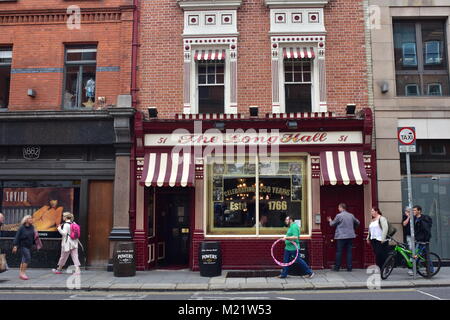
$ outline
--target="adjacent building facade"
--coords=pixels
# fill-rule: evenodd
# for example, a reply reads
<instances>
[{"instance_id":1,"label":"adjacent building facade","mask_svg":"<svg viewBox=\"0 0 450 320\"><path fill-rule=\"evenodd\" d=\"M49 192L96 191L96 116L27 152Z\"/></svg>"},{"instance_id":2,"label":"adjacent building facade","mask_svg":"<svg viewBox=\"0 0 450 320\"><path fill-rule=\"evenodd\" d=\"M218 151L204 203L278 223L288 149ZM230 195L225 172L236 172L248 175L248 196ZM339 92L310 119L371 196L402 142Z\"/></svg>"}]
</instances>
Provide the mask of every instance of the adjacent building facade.
<instances>
[{"instance_id":1,"label":"adjacent building facade","mask_svg":"<svg viewBox=\"0 0 450 320\"><path fill-rule=\"evenodd\" d=\"M138 103L134 126L135 130L130 211L134 234L138 268L142 270L157 267L189 267L196 271L199 267L198 249L202 241L217 241L221 245L223 267L230 269L251 269L274 268L274 263L270 253L273 242L285 233L284 218L291 215L301 226L302 245L307 248L306 258L313 268L328 268L332 266L335 254L334 231L326 221L327 216L335 217L339 203L344 201L361 222L354 245L354 268L373 264L372 250L364 240L370 218L370 209L377 199L373 137L373 117L369 96L369 59L366 48L371 43L366 23L369 5L365 1L337 0L159 0L140 2L140 43L137 99ZM283 249L275 247L275 255Z\"/></svg>"},{"instance_id":2,"label":"adjacent building facade","mask_svg":"<svg viewBox=\"0 0 450 320\"><path fill-rule=\"evenodd\" d=\"M129 228L129 180L132 118L134 113L130 100L133 11L132 1L126 0L72 2L59 0L41 2L22 0L20 1L0 1L0 210L6 217L1 248L10 255L13 237L24 215L32 215L45 247L35 255L32 266L46 267L55 266L60 250L60 238L55 226L60 223L64 210L73 212L83 231L81 240L84 245L87 263L92 266L106 266L115 240L131 239ZM16 254L8 257L11 266L18 264Z\"/></svg>"},{"instance_id":3,"label":"adjacent building facade","mask_svg":"<svg viewBox=\"0 0 450 320\"><path fill-rule=\"evenodd\" d=\"M450 30L449 24L450 8L448 1L384 1L370 0L375 25L371 33L373 66L376 146L377 153L378 197L380 207L389 219L400 226L403 208L408 204L405 157L397 151L397 127L411 126L416 128L418 149L416 153L411 154L413 193L413 203L422 207L425 213L433 218L431 249L445 259L450 258L450 214L449 141L450 137L449 86L449 65L448 60L449 44L448 37Z\"/></svg>"}]
</instances>

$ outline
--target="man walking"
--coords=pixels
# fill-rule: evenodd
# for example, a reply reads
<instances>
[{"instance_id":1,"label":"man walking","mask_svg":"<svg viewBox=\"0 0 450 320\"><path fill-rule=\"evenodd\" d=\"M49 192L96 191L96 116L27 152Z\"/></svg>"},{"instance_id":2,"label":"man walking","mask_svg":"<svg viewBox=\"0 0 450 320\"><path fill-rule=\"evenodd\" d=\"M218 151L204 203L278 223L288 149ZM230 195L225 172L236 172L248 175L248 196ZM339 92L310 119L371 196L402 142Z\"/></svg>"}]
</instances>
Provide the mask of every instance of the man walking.
<instances>
[{"instance_id":1,"label":"man walking","mask_svg":"<svg viewBox=\"0 0 450 320\"><path fill-rule=\"evenodd\" d=\"M286 263L290 262L296 256L297 252L297 248L290 242L292 241L296 243L298 248L300 248L299 238L300 236L300 230L298 225L294 221L292 217L288 216L285 219L285 223L289 228L284 238L285 240L285 245L284 258L283 262ZM306 275L307 278L311 278L314 276L314 272L310 269L304 260L298 254L298 256L295 262L299 264L302 270L302 273ZM282 273L277 278L286 278L288 273L288 267L283 267Z\"/></svg>"},{"instance_id":2,"label":"man walking","mask_svg":"<svg viewBox=\"0 0 450 320\"><path fill-rule=\"evenodd\" d=\"M347 264L347 271L352 272L352 248L353 240L356 236L355 232L355 228L359 226L360 223L358 219L356 219L354 215L346 211L347 207L345 203L339 203L338 209L340 213L336 215L335 219L333 221L330 216L327 219L331 227L336 227L334 240L336 240L337 251L336 252L336 260L334 268L334 271L339 271L341 266L342 254L344 250L346 250Z\"/></svg>"}]
</instances>

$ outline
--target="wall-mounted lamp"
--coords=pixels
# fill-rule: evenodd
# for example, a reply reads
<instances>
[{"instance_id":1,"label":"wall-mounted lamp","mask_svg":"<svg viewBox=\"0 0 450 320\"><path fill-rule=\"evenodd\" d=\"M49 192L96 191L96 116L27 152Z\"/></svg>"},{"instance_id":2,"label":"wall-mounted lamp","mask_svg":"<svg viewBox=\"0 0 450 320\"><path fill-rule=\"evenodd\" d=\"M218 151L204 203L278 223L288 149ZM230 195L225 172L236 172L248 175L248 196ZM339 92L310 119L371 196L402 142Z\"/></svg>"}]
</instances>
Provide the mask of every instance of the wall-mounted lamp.
<instances>
[{"instance_id":1,"label":"wall-mounted lamp","mask_svg":"<svg viewBox=\"0 0 450 320\"><path fill-rule=\"evenodd\" d=\"M28 89L27 91L27 95L34 98L36 95L36 91L33 89Z\"/></svg>"},{"instance_id":2,"label":"wall-mounted lamp","mask_svg":"<svg viewBox=\"0 0 450 320\"><path fill-rule=\"evenodd\" d=\"M251 117L258 117L258 106L250 106L249 108L249 112Z\"/></svg>"},{"instance_id":3,"label":"wall-mounted lamp","mask_svg":"<svg viewBox=\"0 0 450 320\"><path fill-rule=\"evenodd\" d=\"M153 107L150 107L149 106L148 111L149 118L157 118L157 113L158 115L157 108Z\"/></svg>"},{"instance_id":4,"label":"wall-mounted lamp","mask_svg":"<svg viewBox=\"0 0 450 320\"><path fill-rule=\"evenodd\" d=\"M349 115L355 115L356 108L356 104L347 104L346 109L346 114Z\"/></svg>"},{"instance_id":5,"label":"wall-mounted lamp","mask_svg":"<svg viewBox=\"0 0 450 320\"><path fill-rule=\"evenodd\" d=\"M286 124L289 129L296 129L298 128L298 124L297 121L292 120L288 120Z\"/></svg>"},{"instance_id":6,"label":"wall-mounted lamp","mask_svg":"<svg viewBox=\"0 0 450 320\"><path fill-rule=\"evenodd\" d=\"M388 92L389 90L389 83L385 81L384 81L380 84L381 92L384 94Z\"/></svg>"}]
</instances>

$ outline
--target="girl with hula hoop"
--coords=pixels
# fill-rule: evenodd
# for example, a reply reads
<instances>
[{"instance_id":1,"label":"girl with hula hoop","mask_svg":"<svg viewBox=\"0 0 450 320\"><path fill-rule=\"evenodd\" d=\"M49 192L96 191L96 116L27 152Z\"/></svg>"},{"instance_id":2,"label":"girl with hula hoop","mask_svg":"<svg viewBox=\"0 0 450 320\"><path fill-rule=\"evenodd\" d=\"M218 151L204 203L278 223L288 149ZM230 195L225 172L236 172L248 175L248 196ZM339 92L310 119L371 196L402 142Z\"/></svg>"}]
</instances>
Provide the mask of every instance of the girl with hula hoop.
<instances>
[{"instance_id":1,"label":"girl with hula hoop","mask_svg":"<svg viewBox=\"0 0 450 320\"><path fill-rule=\"evenodd\" d=\"M277 277L282 279L287 277L288 271L288 267L294 263L298 263L306 277L311 278L314 276L314 273L309 267L306 263L299 255L299 246L300 230L298 225L294 221L292 217L286 215L285 223L289 228L286 234L286 236L274 242L271 249L272 257L277 264L283 267L281 274ZM285 246L283 264L275 259L273 252L275 245L282 240L286 241L285 242Z\"/></svg>"}]
</instances>

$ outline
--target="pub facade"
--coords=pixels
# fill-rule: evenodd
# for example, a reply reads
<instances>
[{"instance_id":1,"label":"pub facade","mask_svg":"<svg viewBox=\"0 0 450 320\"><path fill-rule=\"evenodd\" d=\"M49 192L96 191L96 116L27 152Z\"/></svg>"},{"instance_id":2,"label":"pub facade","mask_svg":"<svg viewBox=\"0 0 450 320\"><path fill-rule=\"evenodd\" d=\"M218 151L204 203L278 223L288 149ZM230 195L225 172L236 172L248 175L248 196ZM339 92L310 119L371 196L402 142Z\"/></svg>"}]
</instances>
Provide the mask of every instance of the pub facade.
<instances>
[{"instance_id":1,"label":"pub facade","mask_svg":"<svg viewBox=\"0 0 450 320\"><path fill-rule=\"evenodd\" d=\"M375 154L373 148L373 118L370 102L366 49L367 32L364 22L366 12L364 2L324 0L311 1L249 0L194 0L160 1L141 5L138 111L135 115L130 215L136 249L137 268L141 270L156 268L199 268L198 248L202 241L219 241L222 252L222 261L224 269L272 269L276 267L270 254L272 243L286 233L285 216L291 216L300 224L302 245L306 248L306 259L314 269L330 268L334 262L335 249L334 234L326 219L336 216L338 203L344 202L360 221L353 250L353 264L355 268L371 265L373 261L371 248L364 242L370 218L370 208L376 201ZM146 12L152 12L152 24L148 23Z\"/></svg>"}]
</instances>

